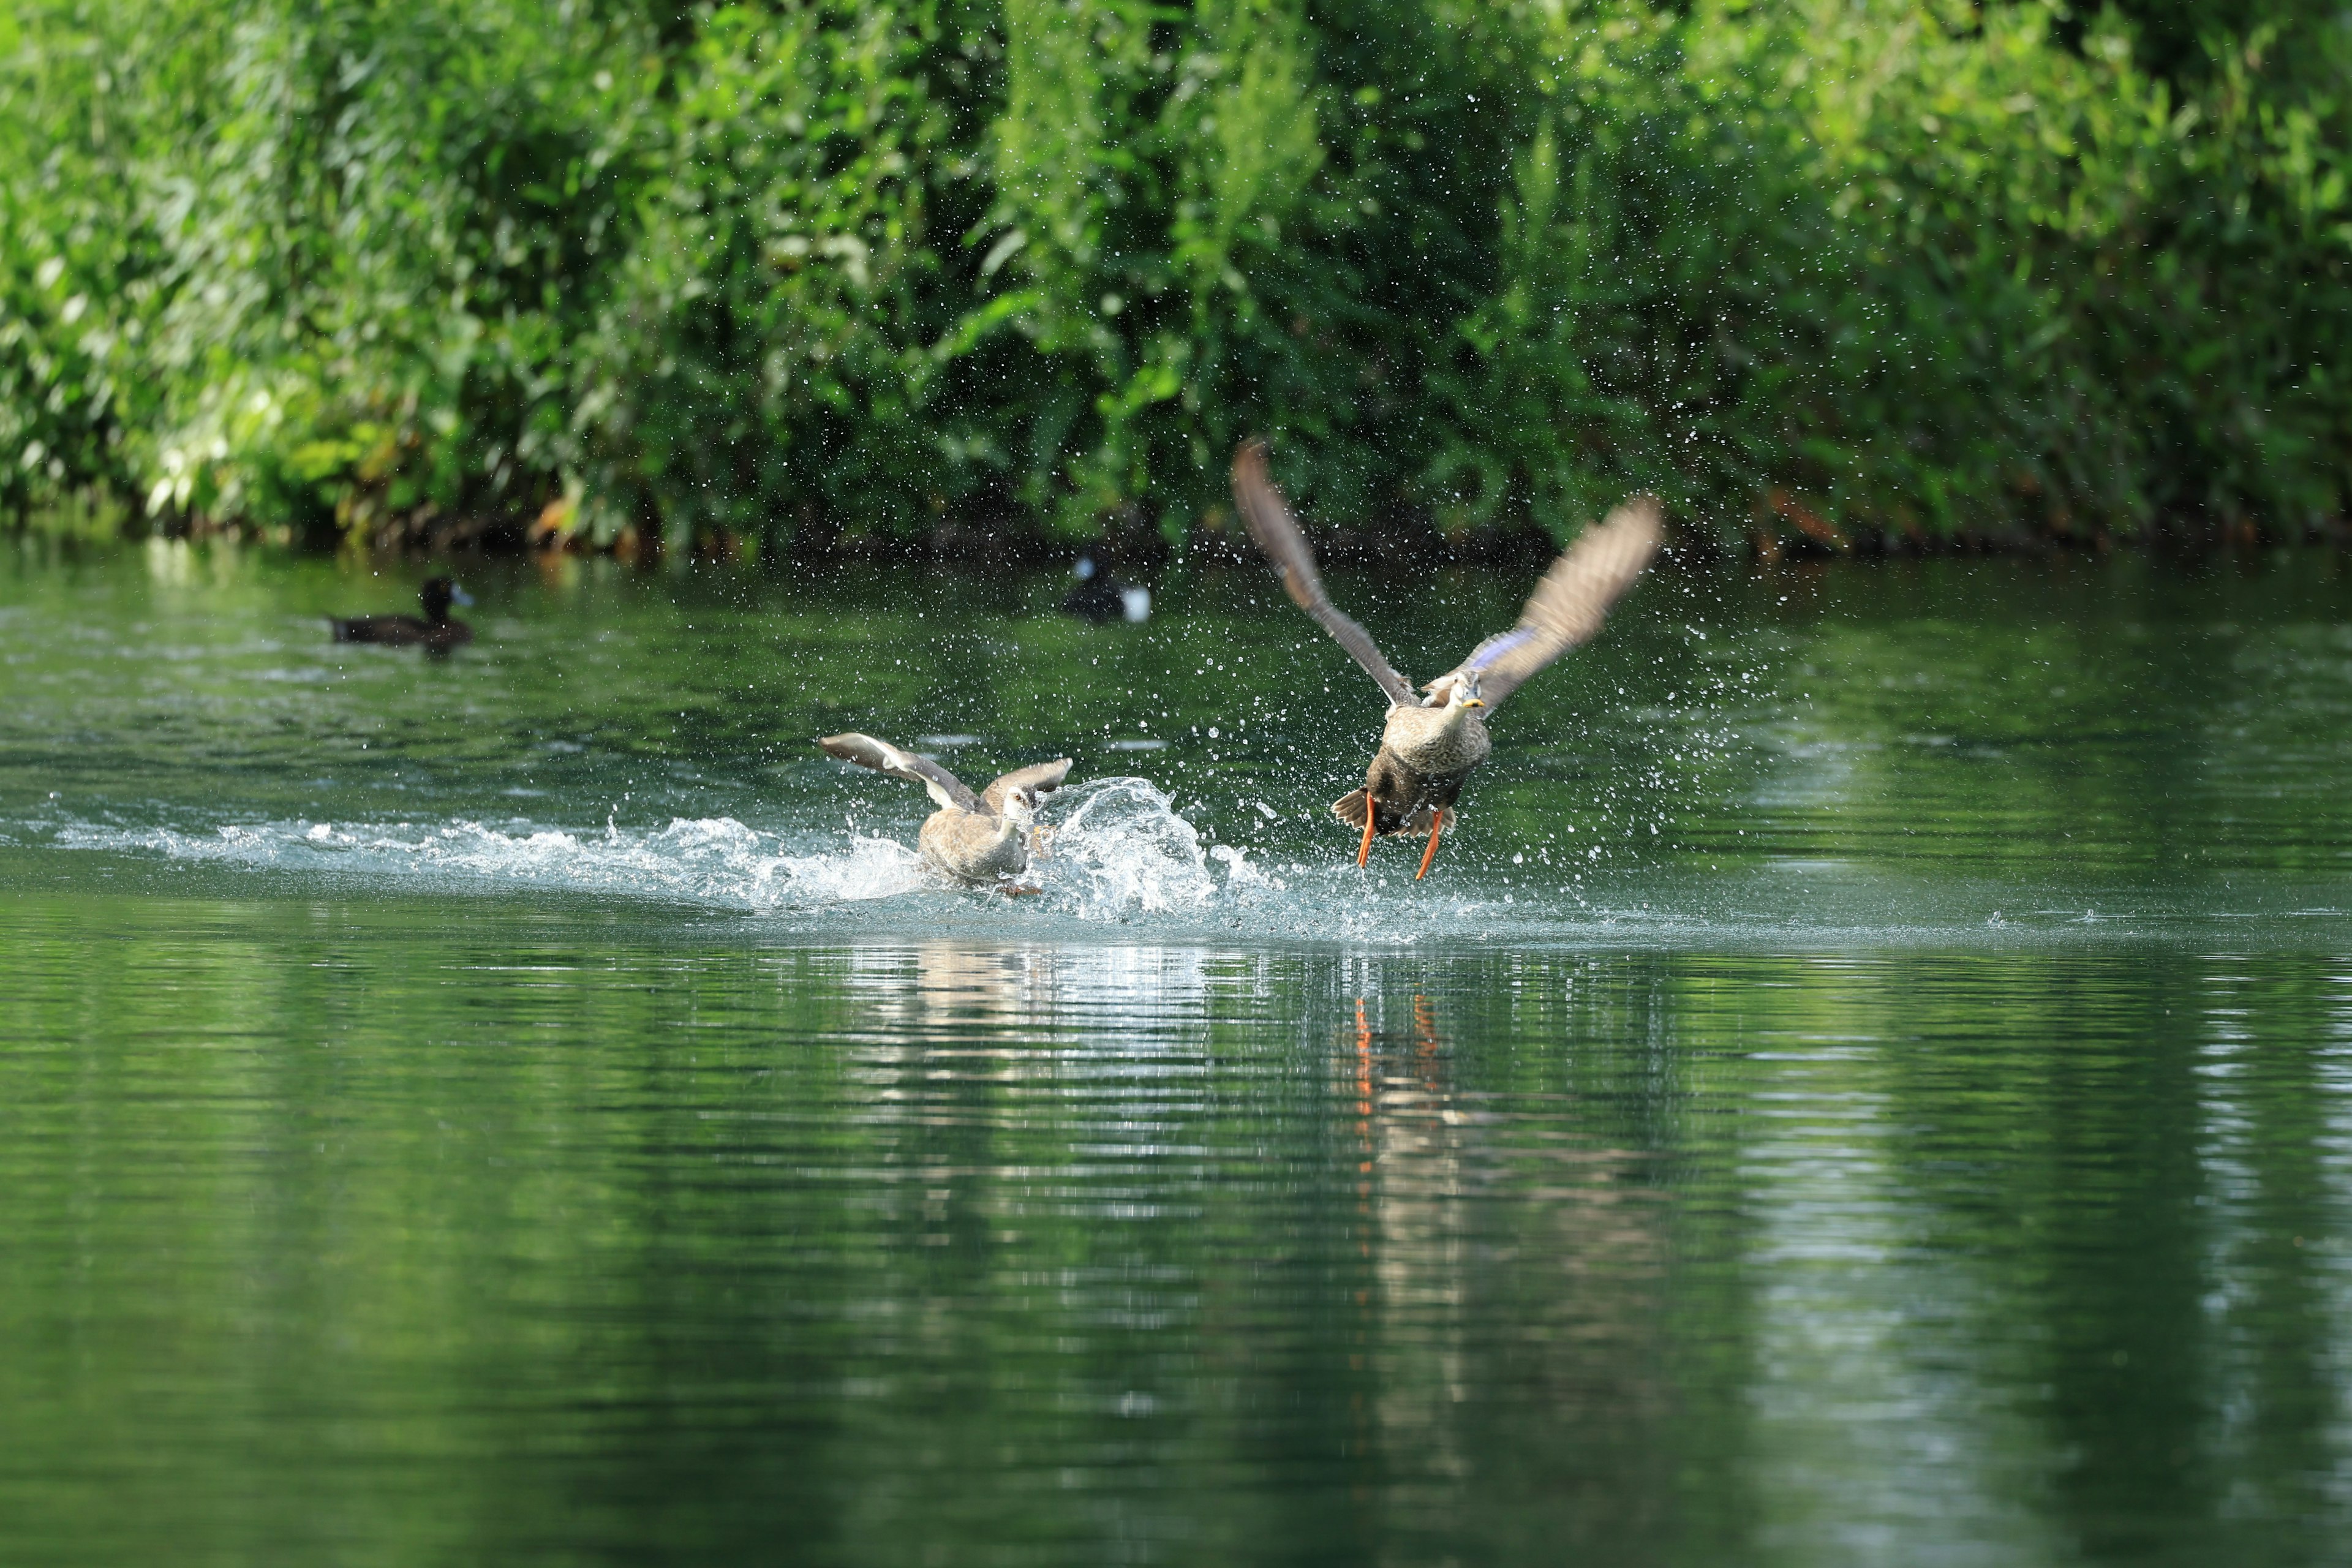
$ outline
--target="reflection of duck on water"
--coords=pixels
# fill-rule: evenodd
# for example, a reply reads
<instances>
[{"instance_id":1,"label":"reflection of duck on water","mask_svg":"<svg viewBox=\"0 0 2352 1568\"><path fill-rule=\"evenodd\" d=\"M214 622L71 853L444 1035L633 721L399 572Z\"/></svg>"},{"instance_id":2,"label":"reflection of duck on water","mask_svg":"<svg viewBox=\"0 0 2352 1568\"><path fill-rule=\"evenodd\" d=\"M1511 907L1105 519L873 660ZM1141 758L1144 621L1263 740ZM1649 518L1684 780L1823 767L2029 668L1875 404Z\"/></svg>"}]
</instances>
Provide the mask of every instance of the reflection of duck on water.
<instances>
[{"instance_id":1,"label":"reflection of duck on water","mask_svg":"<svg viewBox=\"0 0 2352 1568\"><path fill-rule=\"evenodd\" d=\"M438 652L472 641L473 631L467 623L450 618L451 603L469 606L473 601L446 576L437 576L426 582L420 592L424 618L403 615L380 615L346 618L328 617L335 643L368 643L402 646L423 646Z\"/></svg>"},{"instance_id":2,"label":"reflection of duck on water","mask_svg":"<svg viewBox=\"0 0 2352 1568\"><path fill-rule=\"evenodd\" d=\"M1150 609L1150 590L1147 587L1120 583L1088 556L1081 556L1073 569L1078 583L1062 603L1064 611L1099 625L1118 617L1134 624L1148 620Z\"/></svg>"},{"instance_id":3,"label":"reflection of duck on water","mask_svg":"<svg viewBox=\"0 0 2352 1568\"><path fill-rule=\"evenodd\" d=\"M1427 683L1422 696L1390 665L1364 628L1333 606L1320 583L1311 549L1267 472L1265 446L1253 439L1236 452L1231 474L1235 500L1253 538L1275 566L1289 595L1370 673L1390 700L1381 745L1368 771L1366 786L1334 802L1333 813L1362 831L1357 864L1365 864L1374 835L1429 836L1417 878L1425 875L1468 775L1491 751L1482 714L1564 653L1598 635L1611 607L1632 587L1663 541L1662 512L1656 498L1638 495L1622 504L1565 551L1537 585L1514 628L1486 638L1454 669Z\"/></svg>"},{"instance_id":4,"label":"reflection of duck on water","mask_svg":"<svg viewBox=\"0 0 2352 1568\"><path fill-rule=\"evenodd\" d=\"M820 739L820 747L835 757L888 775L921 784L940 808L924 823L918 839L923 860L949 875L975 885L1006 885L1024 872L1041 835L1034 821L1042 797L1060 786L1073 763L1066 758L1002 774L977 795L940 764L857 732Z\"/></svg>"},{"instance_id":5,"label":"reflection of duck on water","mask_svg":"<svg viewBox=\"0 0 2352 1568\"><path fill-rule=\"evenodd\" d=\"M1458 1514L1504 1470L1517 1446L1540 1435L1545 1452L1574 1456L1554 1482L1576 1520L1627 1518L1628 1482L1670 1448L1660 1426L1670 1410L1656 1368L1666 1230L1665 1188L1644 1179L1645 1156L1613 1145L1604 1131L1622 1113L1593 1100L1567 1110L1544 1089L1510 1089L1478 1055L1458 1056L1448 1040L1446 998L1391 988L1372 963L1350 1020L1342 1003L1327 1010L1336 1049L1330 1103L1337 1150L1355 1168L1354 1215L1363 1258L1378 1288L1357 1296L1349 1344L1377 1373L1365 1401L1350 1413L1364 1452L1407 1455L1428 1495ZM1470 995L1490 991L1494 970L1474 980Z\"/></svg>"}]
</instances>

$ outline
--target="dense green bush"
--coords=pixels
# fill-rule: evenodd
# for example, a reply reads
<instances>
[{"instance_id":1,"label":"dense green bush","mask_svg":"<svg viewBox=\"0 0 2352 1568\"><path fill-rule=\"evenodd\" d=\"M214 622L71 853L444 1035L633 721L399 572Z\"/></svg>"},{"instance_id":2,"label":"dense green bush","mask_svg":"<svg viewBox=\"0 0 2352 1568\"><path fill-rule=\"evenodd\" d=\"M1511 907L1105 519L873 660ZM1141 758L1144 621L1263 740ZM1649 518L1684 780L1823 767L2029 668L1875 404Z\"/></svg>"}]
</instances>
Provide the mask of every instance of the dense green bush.
<instances>
[{"instance_id":1,"label":"dense green bush","mask_svg":"<svg viewBox=\"0 0 2352 1568\"><path fill-rule=\"evenodd\" d=\"M1318 516L1565 533L1631 485L1659 487L1688 524L1730 540L1791 531L1838 542L2032 528L2074 533L2249 524L2287 532L2342 516L2352 472L2352 39L2332 12L2144 5L2139 14L1933 0L1414 0L1325 8L1287 0L835 0L686 7L641 0L19 0L0 26L0 506L386 539L574 529L589 540L928 536L944 526L1087 535L1107 526L1216 527L1232 442L1263 429Z\"/></svg>"}]
</instances>

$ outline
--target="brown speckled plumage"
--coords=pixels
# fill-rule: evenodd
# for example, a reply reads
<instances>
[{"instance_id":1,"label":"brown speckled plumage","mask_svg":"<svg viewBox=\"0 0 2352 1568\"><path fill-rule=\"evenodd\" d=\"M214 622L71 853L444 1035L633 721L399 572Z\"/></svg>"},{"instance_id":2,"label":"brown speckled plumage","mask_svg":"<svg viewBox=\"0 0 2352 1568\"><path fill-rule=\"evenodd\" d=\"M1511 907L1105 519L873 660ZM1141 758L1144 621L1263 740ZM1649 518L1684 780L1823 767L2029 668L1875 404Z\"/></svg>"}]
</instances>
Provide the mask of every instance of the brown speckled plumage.
<instances>
[{"instance_id":1,"label":"brown speckled plumage","mask_svg":"<svg viewBox=\"0 0 2352 1568\"><path fill-rule=\"evenodd\" d=\"M1302 531L1267 471L1265 446L1253 440L1237 450L1231 475L1236 504L1254 540L1273 563L1290 597L1357 659L1390 700L1381 746L1368 770L1365 786L1334 803L1334 813L1362 834L1358 860L1362 863L1373 836L1428 835L1421 872L1424 876L1467 778L1492 749L1482 715L1549 663L1599 632L1610 609L1643 573L1663 540L1662 509L1654 497L1634 496L1585 532L1559 558L1534 589L1516 626L1482 641L1464 661L1418 692L1388 662L1364 629L1330 604Z\"/></svg>"}]
</instances>

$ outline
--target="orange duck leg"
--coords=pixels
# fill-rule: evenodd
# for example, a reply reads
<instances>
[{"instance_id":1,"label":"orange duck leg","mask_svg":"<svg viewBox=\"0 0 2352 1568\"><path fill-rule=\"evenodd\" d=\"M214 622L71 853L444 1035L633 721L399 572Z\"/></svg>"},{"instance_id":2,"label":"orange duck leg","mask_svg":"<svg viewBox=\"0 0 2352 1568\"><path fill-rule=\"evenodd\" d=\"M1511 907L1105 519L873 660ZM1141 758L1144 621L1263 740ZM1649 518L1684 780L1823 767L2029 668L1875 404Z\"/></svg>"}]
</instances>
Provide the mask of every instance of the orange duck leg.
<instances>
[{"instance_id":1,"label":"orange duck leg","mask_svg":"<svg viewBox=\"0 0 2352 1568\"><path fill-rule=\"evenodd\" d=\"M1424 878L1433 859L1444 823L1445 812L1441 808L1435 814L1428 843L1416 875L1416 881Z\"/></svg>"}]
</instances>

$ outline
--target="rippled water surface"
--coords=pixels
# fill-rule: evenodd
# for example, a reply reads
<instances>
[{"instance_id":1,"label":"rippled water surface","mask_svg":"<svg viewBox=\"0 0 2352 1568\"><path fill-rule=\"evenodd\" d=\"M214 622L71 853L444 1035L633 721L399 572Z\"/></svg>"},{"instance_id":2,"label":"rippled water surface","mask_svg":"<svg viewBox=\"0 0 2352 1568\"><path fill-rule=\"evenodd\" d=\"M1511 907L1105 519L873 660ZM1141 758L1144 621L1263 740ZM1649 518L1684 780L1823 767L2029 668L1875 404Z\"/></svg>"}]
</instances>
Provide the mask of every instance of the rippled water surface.
<instances>
[{"instance_id":1,"label":"rippled water surface","mask_svg":"<svg viewBox=\"0 0 2352 1568\"><path fill-rule=\"evenodd\" d=\"M479 642L446 659L327 643L320 615L403 607L422 572L158 545L75 556L10 542L0 563L0 1550L26 1563L2336 1563L2352 1555L2352 577L2318 552L2182 567L2137 557L1669 571L1632 600L1609 637L1515 698L1427 883L1398 844L1361 874L1324 805L1360 778L1378 695L1250 570L1172 574L1149 626L1091 627L1054 614L1059 583L908 568L635 574L588 563L469 568ZM968 775L1072 755L1040 897L1014 900L938 885L910 854L920 794L822 758L810 739L853 727L929 751ZM1404 668L1425 676L1510 617L1535 563L1417 580L1333 575Z\"/></svg>"}]
</instances>

